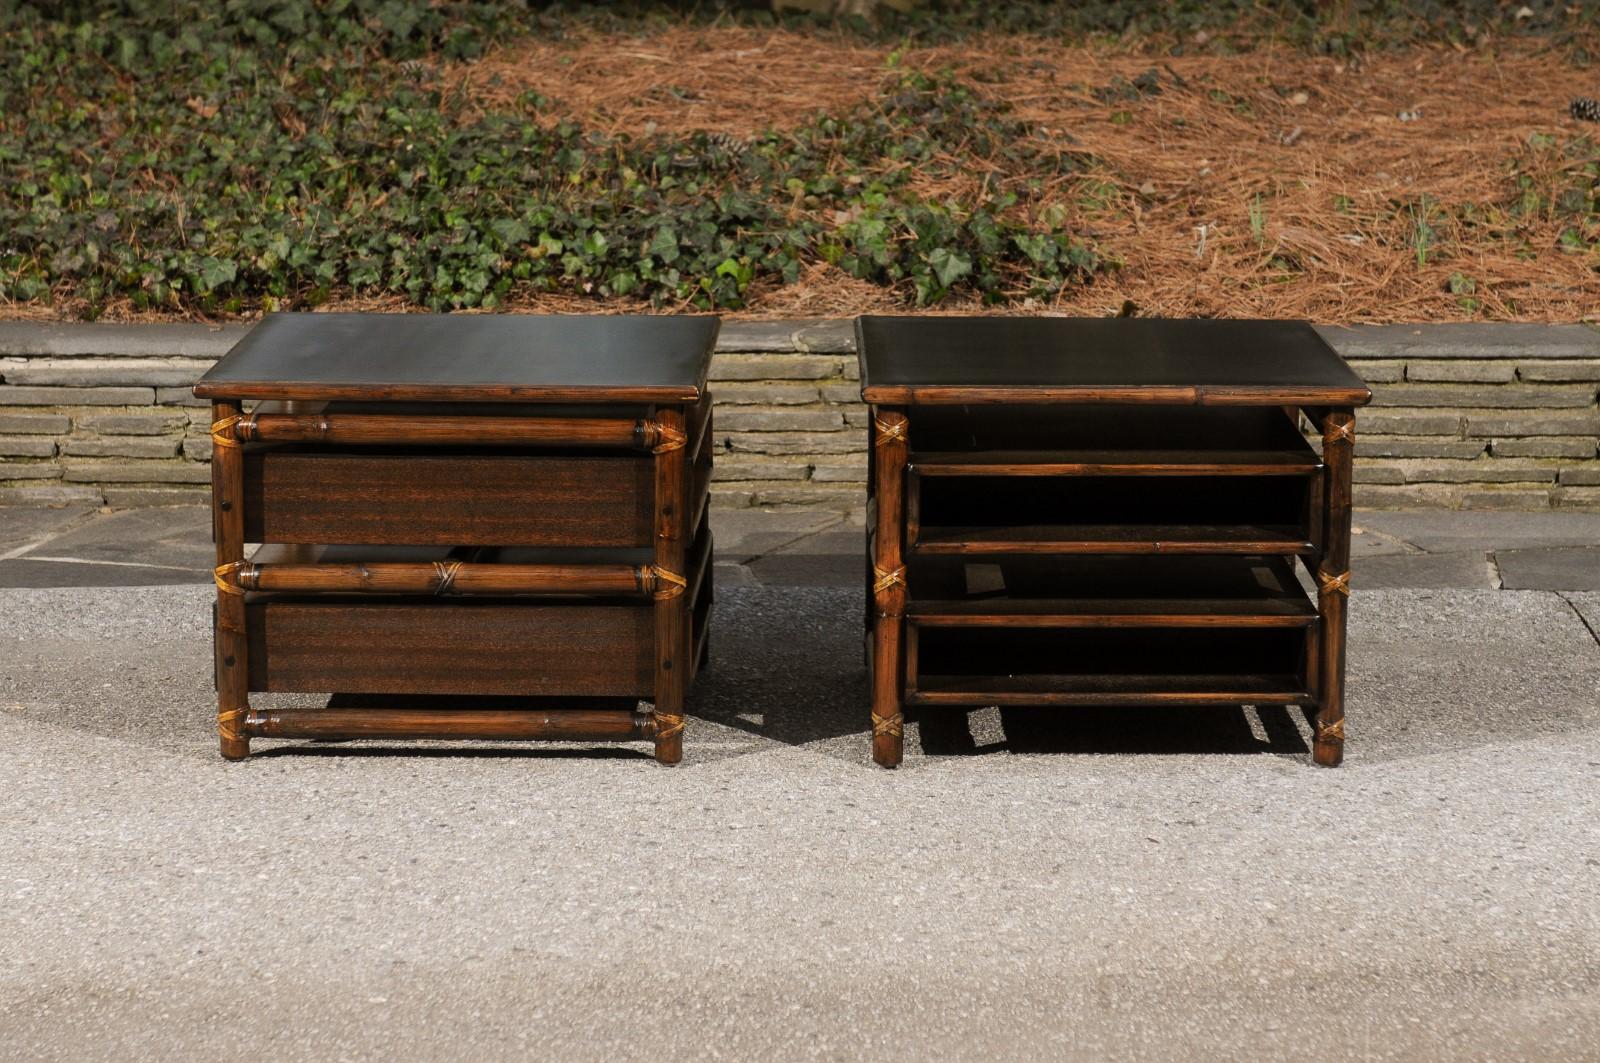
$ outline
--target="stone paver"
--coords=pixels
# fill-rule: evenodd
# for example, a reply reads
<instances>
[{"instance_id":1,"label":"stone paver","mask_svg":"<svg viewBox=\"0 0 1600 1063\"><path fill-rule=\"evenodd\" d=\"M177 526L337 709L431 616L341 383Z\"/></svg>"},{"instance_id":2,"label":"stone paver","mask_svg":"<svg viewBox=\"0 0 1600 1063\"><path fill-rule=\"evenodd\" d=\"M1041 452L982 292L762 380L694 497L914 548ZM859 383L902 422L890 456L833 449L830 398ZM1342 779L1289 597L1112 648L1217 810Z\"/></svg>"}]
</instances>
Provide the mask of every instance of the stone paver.
<instances>
[{"instance_id":1,"label":"stone paver","mask_svg":"<svg viewBox=\"0 0 1600 1063\"><path fill-rule=\"evenodd\" d=\"M1496 551L1495 558L1504 587L1508 589L1600 591L1600 543L1593 546Z\"/></svg>"},{"instance_id":2,"label":"stone paver","mask_svg":"<svg viewBox=\"0 0 1600 1063\"><path fill-rule=\"evenodd\" d=\"M1364 589L1411 588L1433 588L1492 589L1491 567L1487 554L1481 551L1430 554L1390 554L1357 558L1352 564L1353 582Z\"/></svg>"},{"instance_id":3,"label":"stone paver","mask_svg":"<svg viewBox=\"0 0 1600 1063\"><path fill-rule=\"evenodd\" d=\"M0 556L34 543L42 542L72 526L85 520L92 511L91 507L83 505L70 505L58 507L36 506L0 506Z\"/></svg>"},{"instance_id":4,"label":"stone paver","mask_svg":"<svg viewBox=\"0 0 1600 1063\"><path fill-rule=\"evenodd\" d=\"M1476 549L1487 550L1561 546L1580 546L1600 544L1600 513L1524 512L1459 512L1432 510L1389 511L1357 511L1354 523L1369 531L1390 536L1424 551L1440 552Z\"/></svg>"},{"instance_id":5,"label":"stone paver","mask_svg":"<svg viewBox=\"0 0 1600 1063\"><path fill-rule=\"evenodd\" d=\"M754 509L719 509L713 506L711 513L712 532L718 559L740 562L761 556L801 541L840 524L844 517L842 512L827 509L795 508L770 510Z\"/></svg>"},{"instance_id":6,"label":"stone paver","mask_svg":"<svg viewBox=\"0 0 1600 1063\"><path fill-rule=\"evenodd\" d=\"M84 587L209 582L215 554L210 542L210 520L208 507L191 505L178 507L138 509L91 514L86 507L43 508L0 505L0 541L5 538L4 528L39 523L43 531L27 538L24 550L0 548L0 567L0 587L80 586ZM72 520L62 520L67 514L77 514Z\"/></svg>"}]
</instances>

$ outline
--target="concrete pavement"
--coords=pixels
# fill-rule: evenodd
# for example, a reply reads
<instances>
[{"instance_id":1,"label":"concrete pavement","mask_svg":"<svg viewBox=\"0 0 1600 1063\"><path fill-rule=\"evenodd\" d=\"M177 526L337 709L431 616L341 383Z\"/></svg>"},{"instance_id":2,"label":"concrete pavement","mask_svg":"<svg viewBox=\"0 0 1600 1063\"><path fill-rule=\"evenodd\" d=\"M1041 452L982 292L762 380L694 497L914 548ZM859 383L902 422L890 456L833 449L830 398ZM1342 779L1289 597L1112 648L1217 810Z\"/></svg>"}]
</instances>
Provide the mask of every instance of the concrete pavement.
<instances>
[{"instance_id":1,"label":"concrete pavement","mask_svg":"<svg viewBox=\"0 0 1600 1063\"><path fill-rule=\"evenodd\" d=\"M711 667L693 693L685 763L664 770L639 747L257 743L263 753L239 765L215 757L205 585L16 587L42 578L1 561L0 739L0 1059L487 1059L835 1059L1596 1058L1600 1037L1600 592L1505 589L1505 552L1533 552L1551 565L1600 541L1581 521L1488 527L1448 514L1363 514L1352 620L1348 763L1336 772L1308 766L1306 722L1291 711L1227 710L1070 718L1039 753L1010 751L993 709L972 714L973 749L952 754L909 727L907 764L887 773L868 761L858 586L829 586L858 570L859 519L846 514L718 528L723 565ZM0 539L38 544L58 582L134 565L205 563L203 544L156 520L137 556L106 547L116 515L0 516ZM1370 569L1393 557L1392 579L1432 579L1446 554L1480 559L1482 586L1372 586Z\"/></svg>"}]
</instances>

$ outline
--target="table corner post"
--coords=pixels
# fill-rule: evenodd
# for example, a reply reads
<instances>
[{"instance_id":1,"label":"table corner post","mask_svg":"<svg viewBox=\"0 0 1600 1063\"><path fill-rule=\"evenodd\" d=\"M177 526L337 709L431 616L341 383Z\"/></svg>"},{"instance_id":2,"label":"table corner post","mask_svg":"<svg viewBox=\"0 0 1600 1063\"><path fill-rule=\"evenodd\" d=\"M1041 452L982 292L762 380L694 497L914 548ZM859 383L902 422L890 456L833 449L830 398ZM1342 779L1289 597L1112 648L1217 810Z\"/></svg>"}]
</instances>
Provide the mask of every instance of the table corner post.
<instances>
[{"instance_id":1,"label":"table corner post","mask_svg":"<svg viewBox=\"0 0 1600 1063\"><path fill-rule=\"evenodd\" d=\"M228 760L241 760L249 755L249 738L244 725L249 711L245 593L233 580L233 570L244 561L244 453L235 430L241 415L241 404L235 400L220 400L212 403L212 503L216 566L214 575L217 591L214 638L216 685L218 701L217 720L220 754Z\"/></svg>"},{"instance_id":2,"label":"table corner post","mask_svg":"<svg viewBox=\"0 0 1600 1063\"><path fill-rule=\"evenodd\" d=\"M903 553L906 471L909 452L909 420L904 408L876 406L871 408L871 459L875 516L874 553L872 559L872 697L871 712L873 760L883 767L894 767L902 763L904 722L901 674L904 645L904 615L907 598L906 571Z\"/></svg>"},{"instance_id":3,"label":"table corner post","mask_svg":"<svg viewBox=\"0 0 1600 1063\"><path fill-rule=\"evenodd\" d=\"M1314 721L1313 762L1332 768L1342 763L1344 747L1344 691L1349 593L1353 458L1355 431L1353 407L1334 407L1322 413L1323 459L1327 471L1324 545L1316 577L1321 625L1321 655L1317 711Z\"/></svg>"},{"instance_id":4,"label":"table corner post","mask_svg":"<svg viewBox=\"0 0 1600 1063\"><path fill-rule=\"evenodd\" d=\"M677 405L663 405L654 409L657 442L654 447L655 470L654 633L655 661L654 690L655 758L660 764L671 765L681 762L685 695L690 664L689 627L686 621L685 525L689 518L685 409Z\"/></svg>"}]
</instances>

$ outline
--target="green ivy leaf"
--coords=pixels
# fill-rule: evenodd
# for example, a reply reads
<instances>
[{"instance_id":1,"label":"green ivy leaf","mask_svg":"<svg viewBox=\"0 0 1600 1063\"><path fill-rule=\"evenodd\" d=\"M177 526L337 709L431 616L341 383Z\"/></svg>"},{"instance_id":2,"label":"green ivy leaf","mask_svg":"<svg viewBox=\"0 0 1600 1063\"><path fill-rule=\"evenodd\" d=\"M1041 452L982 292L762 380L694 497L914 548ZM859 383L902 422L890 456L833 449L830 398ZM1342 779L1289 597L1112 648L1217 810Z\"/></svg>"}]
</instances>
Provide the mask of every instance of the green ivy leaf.
<instances>
[{"instance_id":1,"label":"green ivy leaf","mask_svg":"<svg viewBox=\"0 0 1600 1063\"><path fill-rule=\"evenodd\" d=\"M972 263L970 257L948 248L937 248L928 257L929 264L942 286L948 288L972 271Z\"/></svg>"},{"instance_id":2,"label":"green ivy leaf","mask_svg":"<svg viewBox=\"0 0 1600 1063\"><path fill-rule=\"evenodd\" d=\"M664 226L657 230L648 247L648 253L660 258L664 262L670 264L674 262L679 258L680 252L679 240L676 230L669 226Z\"/></svg>"}]
</instances>

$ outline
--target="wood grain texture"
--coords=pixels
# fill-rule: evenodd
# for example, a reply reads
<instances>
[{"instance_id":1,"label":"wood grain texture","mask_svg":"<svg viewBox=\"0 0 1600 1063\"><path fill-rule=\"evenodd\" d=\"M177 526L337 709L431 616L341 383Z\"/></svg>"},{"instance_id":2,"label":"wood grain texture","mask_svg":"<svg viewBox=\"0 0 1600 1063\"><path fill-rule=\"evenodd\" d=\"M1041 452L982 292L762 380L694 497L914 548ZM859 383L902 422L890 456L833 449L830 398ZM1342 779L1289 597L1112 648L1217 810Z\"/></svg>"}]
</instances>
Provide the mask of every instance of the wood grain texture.
<instances>
[{"instance_id":1,"label":"wood grain texture","mask_svg":"<svg viewBox=\"0 0 1600 1063\"><path fill-rule=\"evenodd\" d=\"M288 415L256 413L245 418L237 425L237 438L247 442L303 442L340 446L399 445L554 446L643 449L651 444L651 427L642 420L615 418L416 415L370 413L343 413Z\"/></svg>"},{"instance_id":2,"label":"wood grain texture","mask_svg":"<svg viewBox=\"0 0 1600 1063\"><path fill-rule=\"evenodd\" d=\"M476 739L622 742L652 739L655 720L647 713L623 710L568 710L365 708L343 709L328 708L250 712L246 722L248 733L255 737L335 740L346 739Z\"/></svg>"},{"instance_id":3,"label":"wood grain texture","mask_svg":"<svg viewBox=\"0 0 1600 1063\"><path fill-rule=\"evenodd\" d=\"M874 608L872 647L872 747L874 762L884 767L897 767L903 759L902 651L905 637L904 611L907 598L904 555L902 549L904 502L911 423L904 410L891 407L872 407L871 442L873 464L875 547L868 591Z\"/></svg>"},{"instance_id":4,"label":"wood grain texture","mask_svg":"<svg viewBox=\"0 0 1600 1063\"><path fill-rule=\"evenodd\" d=\"M223 401L212 404L213 433L223 439L222 445L214 445L211 465L213 530L218 583L214 643L220 753L225 758L236 761L249 755L249 739L241 724L248 709L248 674L249 658L245 598L228 587L223 572L243 561L245 537L245 471L241 446L225 444L227 428L242 414L238 402Z\"/></svg>"},{"instance_id":5,"label":"wood grain texture","mask_svg":"<svg viewBox=\"0 0 1600 1063\"><path fill-rule=\"evenodd\" d=\"M1172 524L1124 526L1102 525L1024 525L1008 527L961 526L920 527L912 556L1004 554L1246 554L1300 555L1315 549L1309 537L1297 528L1277 527Z\"/></svg>"},{"instance_id":6,"label":"wood grain texture","mask_svg":"<svg viewBox=\"0 0 1600 1063\"><path fill-rule=\"evenodd\" d=\"M555 456L496 452L312 451L297 449L259 449L246 452L248 539L255 542L515 546L646 546L652 542L653 490L652 461L647 457Z\"/></svg>"},{"instance_id":7,"label":"wood grain texture","mask_svg":"<svg viewBox=\"0 0 1600 1063\"><path fill-rule=\"evenodd\" d=\"M677 588L665 587L657 590L654 611L654 654L653 691L656 722L655 753L657 761L668 766L682 761L685 695L691 669L692 635L687 615L686 537L689 514L688 438L685 411L681 406L658 407L655 416L669 442L658 446L654 466L654 517L655 569L677 575L686 582Z\"/></svg>"},{"instance_id":8,"label":"wood grain texture","mask_svg":"<svg viewBox=\"0 0 1600 1063\"><path fill-rule=\"evenodd\" d=\"M234 581L243 590L295 593L350 593L470 596L580 594L621 595L648 593L654 586L648 565L478 563L453 561L432 562L286 563L256 564L248 561L235 572Z\"/></svg>"},{"instance_id":9,"label":"wood grain texture","mask_svg":"<svg viewBox=\"0 0 1600 1063\"><path fill-rule=\"evenodd\" d=\"M532 602L253 596L246 608L250 638L250 688L262 691L651 697L654 620L650 603Z\"/></svg>"},{"instance_id":10,"label":"wood grain texture","mask_svg":"<svg viewBox=\"0 0 1600 1063\"><path fill-rule=\"evenodd\" d=\"M1328 409L1319 420L1324 436L1324 458L1327 468L1324 549L1315 575L1319 586L1319 610L1322 617L1319 674L1321 684L1314 723L1313 760L1318 764L1331 767L1342 763L1345 742L1344 723L1344 691L1350 567L1351 505L1355 419L1353 409Z\"/></svg>"}]
</instances>

